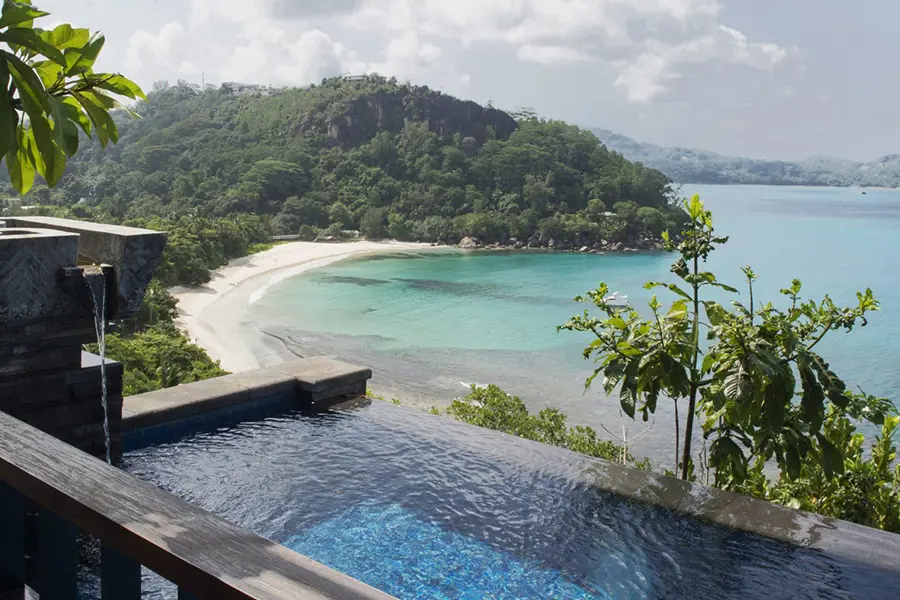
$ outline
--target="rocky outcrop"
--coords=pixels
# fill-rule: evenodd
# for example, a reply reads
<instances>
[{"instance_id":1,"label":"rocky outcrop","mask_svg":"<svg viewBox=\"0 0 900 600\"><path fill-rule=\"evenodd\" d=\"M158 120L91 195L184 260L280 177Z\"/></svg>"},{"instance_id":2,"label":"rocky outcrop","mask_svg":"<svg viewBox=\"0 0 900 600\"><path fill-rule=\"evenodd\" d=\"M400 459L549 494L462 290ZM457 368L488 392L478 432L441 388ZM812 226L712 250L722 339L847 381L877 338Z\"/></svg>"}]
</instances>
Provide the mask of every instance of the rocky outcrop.
<instances>
[{"instance_id":1,"label":"rocky outcrop","mask_svg":"<svg viewBox=\"0 0 900 600\"><path fill-rule=\"evenodd\" d=\"M462 249L475 249L481 246L476 239L471 237L465 237L459 242L458 247Z\"/></svg>"},{"instance_id":2,"label":"rocky outcrop","mask_svg":"<svg viewBox=\"0 0 900 600\"><path fill-rule=\"evenodd\" d=\"M497 139L506 139L517 129L517 123L508 113L489 107L484 107L474 102L462 100L425 88L401 88L391 91L383 91L351 100L342 113L327 120L324 133L342 146L350 147L365 143L381 131L396 133L402 130L407 122L427 122L430 130L439 135L459 134L464 137L471 137L480 145L487 139L489 127ZM300 128L300 133L320 128L320 121L311 114Z\"/></svg>"}]
</instances>

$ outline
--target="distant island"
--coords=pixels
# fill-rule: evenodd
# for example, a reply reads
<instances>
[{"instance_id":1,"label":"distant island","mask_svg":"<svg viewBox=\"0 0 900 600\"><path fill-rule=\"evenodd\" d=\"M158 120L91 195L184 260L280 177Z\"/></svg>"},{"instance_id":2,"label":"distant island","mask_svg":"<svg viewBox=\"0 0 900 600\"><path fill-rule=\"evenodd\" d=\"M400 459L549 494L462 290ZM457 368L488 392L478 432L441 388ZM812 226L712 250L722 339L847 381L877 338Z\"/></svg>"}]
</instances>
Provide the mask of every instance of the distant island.
<instances>
[{"instance_id":1,"label":"distant island","mask_svg":"<svg viewBox=\"0 0 900 600\"><path fill-rule=\"evenodd\" d=\"M799 162L778 161L726 156L703 150L678 147L665 147L638 141L608 130L594 128L593 133L610 149L618 152L628 159L661 171L677 183L718 184L796 185L847 187L900 187L900 155L890 155L865 163L845 159L822 156L814 156Z\"/></svg>"}]
</instances>

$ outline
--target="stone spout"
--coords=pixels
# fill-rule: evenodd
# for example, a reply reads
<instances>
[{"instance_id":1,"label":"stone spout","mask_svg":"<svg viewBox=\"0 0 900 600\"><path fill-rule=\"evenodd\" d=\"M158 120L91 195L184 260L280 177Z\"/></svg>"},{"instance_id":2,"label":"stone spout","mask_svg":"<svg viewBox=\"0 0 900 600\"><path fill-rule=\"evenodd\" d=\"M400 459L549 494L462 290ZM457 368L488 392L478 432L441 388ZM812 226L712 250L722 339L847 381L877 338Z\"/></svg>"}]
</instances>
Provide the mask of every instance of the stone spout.
<instances>
[{"instance_id":1,"label":"stone spout","mask_svg":"<svg viewBox=\"0 0 900 600\"><path fill-rule=\"evenodd\" d=\"M138 312L145 292L163 251L168 236L164 233L151 230L49 217L10 217L4 219L7 227L40 230L49 233L59 232L66 239L65 256L53 256L52 260L45 261L48 268L52 262L58 268L82 265L107 265L112 267L110 275L115 278L111 286L115 289L115 298L110 300L109 306L116 311L108 313L111 318L123 318L132 316ZM77 246L74 252L71 247L73 243ZM0 310L4 304L0 301Z\"/></svg>"}]
</instances>

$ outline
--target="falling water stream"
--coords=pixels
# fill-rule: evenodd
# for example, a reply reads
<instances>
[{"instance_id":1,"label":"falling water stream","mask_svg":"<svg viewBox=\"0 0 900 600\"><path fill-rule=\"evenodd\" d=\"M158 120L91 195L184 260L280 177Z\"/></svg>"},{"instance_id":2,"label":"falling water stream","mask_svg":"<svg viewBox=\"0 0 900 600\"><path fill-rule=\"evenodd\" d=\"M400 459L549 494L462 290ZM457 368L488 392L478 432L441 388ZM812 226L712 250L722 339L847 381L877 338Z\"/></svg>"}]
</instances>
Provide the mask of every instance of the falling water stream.
<instances>
[{"instance_id":1,"label":"falling water stream","mask_svg":"<svg viewBox=\"0 0 900 600\"><path fill-rule=\"evenodd\" d=\"M103 415L103 424L106 458L107 463L111 463L110 437L109 428L107 382L105 367L106 321L106 281L103 272L98 268L86 268L83 275L86 284L91 293L93 304L93 315L100 359L101 388Z\"/></svg>"}]
</instances>

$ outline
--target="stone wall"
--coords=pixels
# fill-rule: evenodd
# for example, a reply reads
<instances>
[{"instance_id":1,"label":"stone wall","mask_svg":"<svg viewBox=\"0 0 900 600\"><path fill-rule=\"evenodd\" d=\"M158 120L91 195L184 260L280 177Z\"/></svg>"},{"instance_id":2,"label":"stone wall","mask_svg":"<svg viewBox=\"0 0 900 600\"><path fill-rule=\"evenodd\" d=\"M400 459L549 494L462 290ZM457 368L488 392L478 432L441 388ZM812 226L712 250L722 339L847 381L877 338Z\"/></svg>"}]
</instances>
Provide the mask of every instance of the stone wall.
<instances>
[{"instance_id":1,"label":"stone wall","mask_svg":"<svg viewBox=\"0 0 900 600\"><path fill-rule=\"evenodd\" d=\"M0 379L0 410L95 456L105 457L105 440L103 425L102 388L99 357L83 351L81 365L76 369L27 375L20 374L12 378ZM110 433L111 439L111 454L114 460L122 455L122 386L123 368L121 364L113 361L106 361L106 368Z\"/></svg>"}]
</instances>

